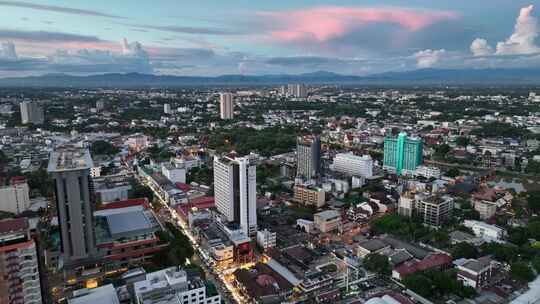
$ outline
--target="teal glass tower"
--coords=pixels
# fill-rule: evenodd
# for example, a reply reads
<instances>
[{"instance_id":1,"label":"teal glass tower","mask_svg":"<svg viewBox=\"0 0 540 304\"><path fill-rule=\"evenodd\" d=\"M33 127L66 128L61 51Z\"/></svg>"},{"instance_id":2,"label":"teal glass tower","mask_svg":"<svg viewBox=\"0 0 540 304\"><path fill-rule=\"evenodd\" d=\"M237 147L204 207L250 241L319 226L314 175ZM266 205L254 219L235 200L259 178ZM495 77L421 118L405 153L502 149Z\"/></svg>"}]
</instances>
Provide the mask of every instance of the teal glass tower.
<instances>
[{"instance_id":1,"label":"teal glass tower","mask_svg":"<svg viewBox=\"0 0 540 304\"><path fill-rule=\"evenodd\" d=\"M384 141L384 169L394 172L398 175L411 173L422 163L423 153L423 144L421 138L409 138L406 133L402 132L396 137L386 137Z\"/></svg>"}]
</instances>

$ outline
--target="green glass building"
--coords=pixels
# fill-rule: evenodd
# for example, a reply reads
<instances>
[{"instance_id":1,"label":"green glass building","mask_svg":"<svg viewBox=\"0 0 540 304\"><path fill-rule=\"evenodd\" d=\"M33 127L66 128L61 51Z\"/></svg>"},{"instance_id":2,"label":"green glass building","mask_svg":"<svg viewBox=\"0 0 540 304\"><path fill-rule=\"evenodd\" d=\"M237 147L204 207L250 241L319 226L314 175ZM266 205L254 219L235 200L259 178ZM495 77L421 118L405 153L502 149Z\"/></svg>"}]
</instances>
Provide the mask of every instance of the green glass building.
<instances>
[{"instance_id":1,"label":"green glass building","mask_svg":"<svg viewBox=\"0 0 540 304\"><path fill-rule=\"evenodd\" d=\"M396 137L386 137L384 141L384 169L394 172L398 175L402 175L404 173L411 173L422 163L423 155L423 144L421 138L411 138L407 137L407 134L402 132Z\"/></svg>"}]
</instances>

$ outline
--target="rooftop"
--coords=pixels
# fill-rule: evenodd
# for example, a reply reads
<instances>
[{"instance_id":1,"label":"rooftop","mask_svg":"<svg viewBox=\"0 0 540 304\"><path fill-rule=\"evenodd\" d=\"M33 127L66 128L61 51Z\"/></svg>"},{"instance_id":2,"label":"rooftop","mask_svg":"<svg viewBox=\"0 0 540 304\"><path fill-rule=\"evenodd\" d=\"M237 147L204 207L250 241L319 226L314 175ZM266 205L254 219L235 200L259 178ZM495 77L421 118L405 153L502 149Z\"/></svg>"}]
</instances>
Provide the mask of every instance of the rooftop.
<instances>
[{"instance_id":1,"label":"rooftop","mask_svg":"<svg viewBox=\"0 0 540 304\"><path fill-rule=\"evenodd\" d=\"M116 304L120 304L116 291L111 283L107 285L92 289L84 289L78 290L74 292L74 297L68 300L68 304L90 304L99 303Z\"/></svg>"},{"instance_id":2,"label":"rooftop","mask_svg":"<svg viewBox=\"0 0 540 304\"><path fill-rule=\"evenodd\" d=\"M71 146L62 146L51 152L49 161L48 170L50 172L58 172L76 170L89 169L93 167L93 162L90 153L88 149Z\"/></svg>"}]
</instances>

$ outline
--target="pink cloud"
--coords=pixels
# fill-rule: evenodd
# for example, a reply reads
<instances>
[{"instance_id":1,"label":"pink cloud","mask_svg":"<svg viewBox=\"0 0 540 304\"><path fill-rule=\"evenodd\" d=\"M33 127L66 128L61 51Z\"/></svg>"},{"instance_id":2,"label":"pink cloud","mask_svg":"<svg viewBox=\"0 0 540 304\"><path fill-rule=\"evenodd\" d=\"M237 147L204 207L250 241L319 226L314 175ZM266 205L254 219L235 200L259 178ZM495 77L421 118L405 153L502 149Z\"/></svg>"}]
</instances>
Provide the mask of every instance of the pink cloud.
<instances>
[{"instance_id":1,"label":"pink cloud","mask_svg":"<svg viewBox=\"0 0 540 304\"><path fill-rule=\"evenodd\" d=\"M258 13L258 16L266 19L271 40L281 42L302 42L309 41L322 43L343 36L354 30L371 24L380 23L394 24L408 31L413 32L423 29L439 21L450 20L459 18L458 14L448 11L416 10L412 9L388 7L384 8L360 8L346 7L326 6L302 10Z\"/></svg>"}]
</instances>

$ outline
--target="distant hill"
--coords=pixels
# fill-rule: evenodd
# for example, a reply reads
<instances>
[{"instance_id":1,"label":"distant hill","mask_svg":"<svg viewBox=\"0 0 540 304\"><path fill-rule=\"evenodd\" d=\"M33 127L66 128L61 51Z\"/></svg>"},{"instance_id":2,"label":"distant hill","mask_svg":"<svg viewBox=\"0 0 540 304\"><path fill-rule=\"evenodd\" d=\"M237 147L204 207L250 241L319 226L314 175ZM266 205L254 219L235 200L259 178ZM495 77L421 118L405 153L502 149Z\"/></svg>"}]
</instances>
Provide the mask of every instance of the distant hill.
<instances>
[{"instance_id":1,"label":"distant hill","mask_svg":"<svg viewBox=\"0 0 540 304\"><path fill-rule=\"evenodd\" d=\"M170 87L203 86L264 85L273 85L297 82L309 84L347 84L370 85L492 85L500 84L507 85L540 85L540 69L421 69L405 72L392 72L362 76L349 76L323 71L294 75L264 75L260 76L244 75L225 75L214 77L181 76L156 75L133 73L122 74L118 73L83 76L76 76L64 74L50 74L37 76L0 79L0 87Z\"/></svg>"}]
</instances>

